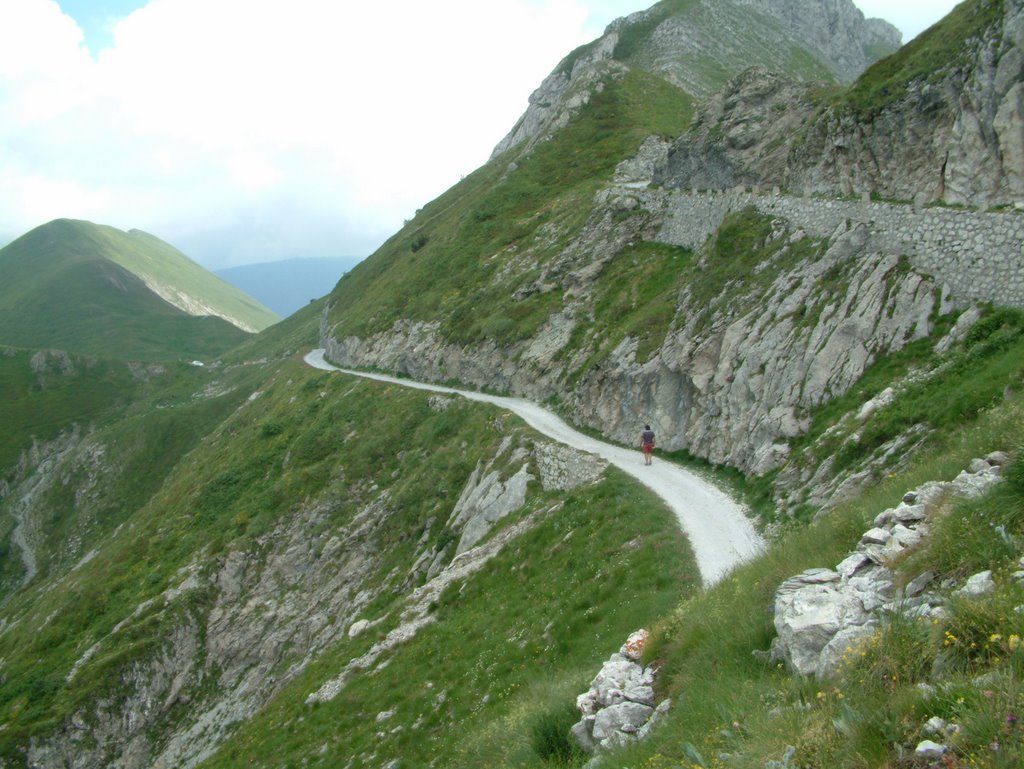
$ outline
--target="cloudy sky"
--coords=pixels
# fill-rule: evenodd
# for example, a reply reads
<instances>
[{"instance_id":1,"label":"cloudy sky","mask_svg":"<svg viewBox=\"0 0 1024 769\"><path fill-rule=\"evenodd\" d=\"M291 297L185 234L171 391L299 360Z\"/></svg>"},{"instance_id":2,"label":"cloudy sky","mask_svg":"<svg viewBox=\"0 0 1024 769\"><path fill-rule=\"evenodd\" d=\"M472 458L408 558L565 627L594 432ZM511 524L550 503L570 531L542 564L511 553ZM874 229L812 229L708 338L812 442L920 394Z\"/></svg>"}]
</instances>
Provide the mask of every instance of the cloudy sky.
<instances>
[{"instance_id":1,"label":"cloudy sky","mask_svg":"<svg viewBox=\"0 0 1024 769\"><path fill-rule=\"evenodd\" d=\"M383 3L349 0L0 0L0 244L57 217L83 218L125 229L141 228L167 240L209 268L302 256L366 256L422 205L480 165L525 108L529 94L568 51L597 36L611 19L647 7L653 0L398 0ZM866 15L884 17L901 28L906 40L939 19L956 4L953 0L854 0Z\"/></svg>"}]
</instances>

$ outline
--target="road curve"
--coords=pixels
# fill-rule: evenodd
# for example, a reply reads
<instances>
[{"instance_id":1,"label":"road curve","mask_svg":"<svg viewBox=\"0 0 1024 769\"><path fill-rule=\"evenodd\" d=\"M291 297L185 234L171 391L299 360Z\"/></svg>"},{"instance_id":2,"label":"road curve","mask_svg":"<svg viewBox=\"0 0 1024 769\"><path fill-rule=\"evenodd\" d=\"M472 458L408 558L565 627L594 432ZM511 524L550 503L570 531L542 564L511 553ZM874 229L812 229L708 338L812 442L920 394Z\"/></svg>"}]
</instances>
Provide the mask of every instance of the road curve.
<instances>
[{"instance_id":1,"label":"road curve","mask_svg":"<svg viewBox=\"0 0 1024 769\"><path fill-rule=\"evenodd\" d=\"M555 415L538 405L522 399L497 396L336 367L324 359L324 349L316 349L305 355L305 362L312 367L427 391L458 395L468 399L492 404L518 415L531 427L556 441L599 456L640 481L661 497L675 514L683 531L690 539L705 586L721 580L734 566L753 557L763 549L764 543L739 504L724 492L703 478L677 465L657 460L650 466L644 466L640 452L605 443L576 431Z\"/></svg>"}]
</instances>

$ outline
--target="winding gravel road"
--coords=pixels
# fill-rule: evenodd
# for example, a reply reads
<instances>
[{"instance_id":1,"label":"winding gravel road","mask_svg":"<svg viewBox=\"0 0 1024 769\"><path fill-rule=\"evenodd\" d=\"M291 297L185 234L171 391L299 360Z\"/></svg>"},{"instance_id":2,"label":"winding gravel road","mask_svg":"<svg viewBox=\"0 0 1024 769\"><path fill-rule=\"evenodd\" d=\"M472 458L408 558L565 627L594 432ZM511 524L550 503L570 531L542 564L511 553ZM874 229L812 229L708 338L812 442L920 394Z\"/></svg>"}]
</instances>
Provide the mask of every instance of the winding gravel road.
<instances>
[{"instance_id":1,"label":"winding gravel road","mask_svg":"<svg viewBox=\"0 0 1024 769\"><path fill-rule=\"evenodd\" d=\"M552 439L580 450L598 455L643 483L661 497L676 515L683 531L690 539L705 586L719 581L736 565L759 553L765 545L740 506L724 492L703 478L677 465L657 460L650 466L644 466L639 450L631 450L603 442L576 431L555 415L540 406L526 400L491 395L336 367L325 360L323 349L316 349L305 355L305 362L312 367L427 391L458 395L468 399L492 404L516 414L533 428Z\"/></svg>"}]
</instances>

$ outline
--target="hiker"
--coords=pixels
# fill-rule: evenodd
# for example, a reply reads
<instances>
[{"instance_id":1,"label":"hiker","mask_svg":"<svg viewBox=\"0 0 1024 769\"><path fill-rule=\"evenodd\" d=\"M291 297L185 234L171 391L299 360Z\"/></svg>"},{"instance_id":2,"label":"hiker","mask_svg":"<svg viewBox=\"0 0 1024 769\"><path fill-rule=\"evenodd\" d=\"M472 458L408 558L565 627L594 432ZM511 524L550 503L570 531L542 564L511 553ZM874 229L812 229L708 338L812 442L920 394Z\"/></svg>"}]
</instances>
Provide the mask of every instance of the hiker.
<instances>
[{"instance_id":1,"label":"hiker","mask_svg":"<svg viewBox=\"0 0 1024 769\"><path fill-rule=\"evenodd\" d=\"M643 454L645 465L652 465L652 454L655 442L655 434L651 429L650 424L644 426L644 430L641 434L641 447Z\"/></svg>"}]
</instances>

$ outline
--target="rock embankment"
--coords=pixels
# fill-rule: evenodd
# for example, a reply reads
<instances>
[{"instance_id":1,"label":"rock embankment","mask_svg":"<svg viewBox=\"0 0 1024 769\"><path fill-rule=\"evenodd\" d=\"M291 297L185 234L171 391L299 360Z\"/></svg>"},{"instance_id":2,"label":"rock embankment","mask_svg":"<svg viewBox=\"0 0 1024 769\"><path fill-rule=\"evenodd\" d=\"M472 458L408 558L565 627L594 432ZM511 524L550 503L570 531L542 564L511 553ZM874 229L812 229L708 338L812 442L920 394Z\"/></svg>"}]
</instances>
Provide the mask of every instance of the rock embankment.
<instances>
[{"instance_id":1,"label":"rock embankment","mask_svg":"<svg viewBox=\"0 0 1024 769\"><path fill-rule=\"evenodd\" d=\"M938 281L961 302L988 302L1015 307L1024 307L1024 257L1020 248L1024 238L1024 215L1017 211L982 212L940 207L922 208L904 204L788 196L779 194L757 194L748 189L717 193L674 193L665 208L666 216L657 241L695 249L700 248L716 231L729 214L751 206L767 216L781 219L812 237L828 237L849 222L864 227L868 235L866 250L907 257L912 266Z\"/></svg>"}]
</instances>

